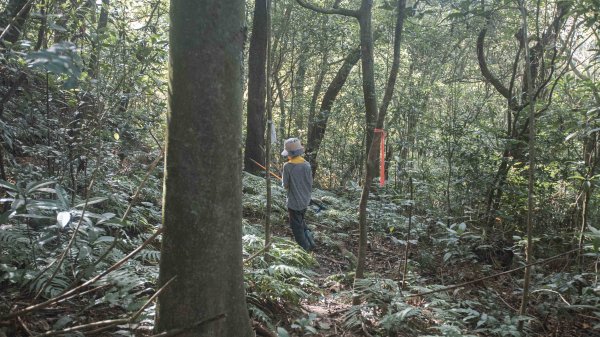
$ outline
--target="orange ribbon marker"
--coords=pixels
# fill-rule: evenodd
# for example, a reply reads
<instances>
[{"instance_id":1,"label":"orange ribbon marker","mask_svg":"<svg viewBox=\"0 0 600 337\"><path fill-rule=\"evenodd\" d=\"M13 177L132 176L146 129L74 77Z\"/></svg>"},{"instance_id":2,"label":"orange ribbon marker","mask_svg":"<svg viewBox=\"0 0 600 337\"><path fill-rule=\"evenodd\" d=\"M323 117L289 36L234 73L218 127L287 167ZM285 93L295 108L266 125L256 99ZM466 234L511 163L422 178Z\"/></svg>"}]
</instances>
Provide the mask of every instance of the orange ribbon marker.
<instances>
[{"instance_id":1,"label":"orange ribbon marker","mask_svg":"<svg viewBox=\"0 0 600 337\"><path fill-rule=\"evenodd\" d=\"M385 183L385 142L386 132L382 129L375 128L373 133L381 133L380 140L380 187L383 187Z\"/></svg>"}]
</instances>

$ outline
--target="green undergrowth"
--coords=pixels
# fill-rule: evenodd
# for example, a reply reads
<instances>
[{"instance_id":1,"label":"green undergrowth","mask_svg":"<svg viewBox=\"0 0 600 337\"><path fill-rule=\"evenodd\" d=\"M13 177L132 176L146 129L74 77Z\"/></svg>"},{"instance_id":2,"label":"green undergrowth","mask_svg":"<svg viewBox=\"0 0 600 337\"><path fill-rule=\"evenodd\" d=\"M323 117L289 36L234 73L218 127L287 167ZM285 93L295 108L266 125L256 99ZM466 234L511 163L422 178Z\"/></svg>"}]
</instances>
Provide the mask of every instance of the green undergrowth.
<instances>
[{"instance_id":1,"label":"green undergrowth","mask_svg":"<svg viewBox=\"0 0 600 337\"><path fill-rule=\"evenodd\" d=\"M417 208L415 202L391 190L383 189L373 193L368 205L369 242L383 244L386 249L403 255L406 244L410 244L405 290L401 290L401 277L395 272L403 261L402 257L386 257L394 263L378 269L373 265L367 267L368 278L355 282L354 291L363 298L362 305L352 306L344 312L340 322L342 329L360 334L367 331L373 336L544 336L550 331L567 334L584 326L597 330L600 326L600 291L593 261L599 261L600 231L590 228L585 237L588 272L577 272L573 264L556 269L543 265L534 268L532 283L530 308L524 316L518 313L522 291L522 271L478 282L479 278L522 266L525 261L523 239L516 237L511 241L495 242L489 240L475 221L449 221L447 217L436 218L433 212L417 212L412 216L410 238L407 234L409 207ZM322 252L343 261L343 253L337 247L344 245L354 251L356 247L357 209L360 192L358 187L334 193L315 189L313 197L327 206L327 210L317 213L311 210L307 214L308 223L316 232L319 243L326 248ZM264 179L248 175L244 176L246 192L244 208L246 215L264 216ZM274 212L271 219L275 226L286 224L284 191L276 185L273 190ZM342 283L349 289L352 285L353 269L343 265L344 272L327 276L324 280ZM298 313L297 317L313 329L294 329L298 335L311 335L319 325L316 318L306 320L305 314ZM463 287L421 296L415 294L436 290L469 281L476 281ZM307 283L306 293L310 294L314 283ZM543 237L535 240L542 248L545 243ZM350 296L334 295L349 302ZM524 330L518 331L519 321L524 323ZM542 249L543 257L552 256ZM259 226L255 235L262 237ZM590 316L589 323L580 318Z\"/></svg>"},{"instance_id":2,"label":"green undergrowth","mask_svg":"<svg viewBox=\"0 0 600 337\"><path fill-rule=\"evenodd\" d=\"M341 283L347 293L334 295L349 306L338 323L346 331L367 331L374 336L540 336L549 331L564 332L584 326L595 331L600 327L600 288L594 267L600 259L600 231L590 227L585 236L585 264L580 272L572 263L556 267L541 265L533 270L530 310L523 317L517 313L522 289L522 271L512 274L425 296L409 296L480 278L523 265L523 241L516 237L509 246L487 243L476 223L468 222L449 223L425 213L412 216L410 238L407 234L409 208L414 202L392 192L378 189L369 203L369 251L368 278L352 283L357 235L357 207L360 192L357 187L335 192L314 189L313 198L327 208L320 211L312 205L307 213L308 224L314 230L320 254L346 263L335 267L330 275L324 275L317 255L304 252L291 238L287 223L284 189L273 183L273 205L271 219L274 235L270 249L264 254L265 179L247 174L243 175L243 253L245 260L245 283L249 310L253 319L282 335L314 335L323 324L316 316L303 314L302 303L319 303L331 293L318 282ZM14 309L16 303L34 303L33 298L52 298L97 275L124 257L149 237L160 221L160 178L152 177L126 220L120 220L135 184L121 179L112 183L109 191L101 185L92 191L85 214L81 214L86 201L79 197L73 198L55 181L0 183L8 191L0 231L0 285L3 289L0 316ZM53 317L44 317L49 326L36 332L61 329L103 319L129 317L146 303L156 288L161 244L153 243L115 271L93 285L99 288L90 295L78 297L73 308ZM133 325L121 326L117 335L132 335L153 325L154 306L148 306ZM401 290L399 272L406 244L410 244L405 289ZM351 286L362 299L362 305L350 306ZM19 335L19 327L3 327L6 335ZM516 330L520 321L525 322L523 331ZM378 249L384 249L385 254L375 254ZM75 230L78 236L69 244ZM545 244L541 236L537 245ZM99 312L109 316L97 317Z\"/></svg>"},{"instance_id":3,"label":"green undergrowth","mask_svg":"<svg viewBox=\"0 0 600 337\"><path fill-rule=\"evenodd\" d=\"M0 305L0 316L15 310L15 303L30 303L55 297L101 273L128 254L150 237L160 222L160 179L152 175L125 220L120 219L138 182L117 177L110 177L98 183L87 203L79 196L72 197L60 184L52 180L38 182L0 183L9 194L2 201L9 207L2 215L0 231L0 285L6 290ZM318 264L313 256L305 252L289 238L275 237L269 252L258 256L245 264L245 280L249 309L254 319L274 329L277 322L299 310L301 302L320 295L318 288L313 281L314 273L310 270ZM47 319L48 323L42 330L57 330L107 318L128 318L149 300L156 286L160 253L160 241L147 246L117 270L112 272L92 285L98 289L90 295L77 297L73 303L73 311ZM264 180L246 175L244 179L244 210L250 214L243 222L243 257L248 258L263 248L264 232L261 224L250 223L264 214ZM117 335L134 335L140 328L152 326L155 306L151 305L142 312L135 324L122 327ZM282 229L285 219L283 191L278 187L274 187L274 224ZM18 335L21 331L16 326L2 328L7 335ZM252 187L262 189L250 194ZM35 320L36 311L28 317ZM98 311L107 316L96 317Z\"/></svg>"}]
</instances>

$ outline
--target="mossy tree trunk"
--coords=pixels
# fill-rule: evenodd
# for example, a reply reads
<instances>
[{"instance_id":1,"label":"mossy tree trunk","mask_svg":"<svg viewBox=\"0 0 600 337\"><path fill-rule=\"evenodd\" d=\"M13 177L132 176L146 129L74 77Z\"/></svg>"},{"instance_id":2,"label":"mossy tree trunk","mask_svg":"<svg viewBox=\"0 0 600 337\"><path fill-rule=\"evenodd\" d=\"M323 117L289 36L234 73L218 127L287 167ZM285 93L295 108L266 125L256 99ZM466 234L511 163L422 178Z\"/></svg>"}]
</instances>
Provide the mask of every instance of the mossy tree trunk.
<instances>
[{"instance_id":1,"label":"mossy tree trunk","mask_svg":"<svg viewBox=\"0 0 600 337\"><path fill-rule=\"evenodd\" d=\"M198 2L172 0L170 12L170 82L163 211L164 230L160 264L159 287L175 277L174 281L159 295L156 328L157 332L187 329L177 336L235 337L252 336L244 295L241 226L242 214L241 199L242 50L244 37L244 2L240 0L214 0Z\"/></svg>"}]
</instances>

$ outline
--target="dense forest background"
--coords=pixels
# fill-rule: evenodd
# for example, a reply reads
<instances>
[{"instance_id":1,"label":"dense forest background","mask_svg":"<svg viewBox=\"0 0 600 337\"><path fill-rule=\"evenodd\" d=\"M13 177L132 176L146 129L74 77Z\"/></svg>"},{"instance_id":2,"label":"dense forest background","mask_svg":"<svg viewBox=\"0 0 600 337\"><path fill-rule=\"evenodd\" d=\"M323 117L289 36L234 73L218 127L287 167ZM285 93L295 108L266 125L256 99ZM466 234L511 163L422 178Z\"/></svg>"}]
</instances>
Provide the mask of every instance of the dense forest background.
<instances>
[{"instance_id":1,"label":"dense forest background","mask_svg":"<svg viewBox=\"0 0 600 337\"><path fill-rule=\"evenodd\" d=\"M382 336L436 335L443 336L597 336L600 322L598 271L600 240L600 173L600 2L593 0L557 1L373 1L371 13L373 99L380 111L370 114L365 85L365 57L364 14L354 16L369 0L246 1L247 36L244 51L244 163L243 210L246 298L256 332L263 335ZM67 334L151 335L161 246L153 234L161 223L163 165L169 76L169 2L164 0L6 0L0 4L0 170L3 209L0 218L0 336ZM276 172L285 159L278 155L286 137L301 138L314 171L316 198L327 208L308 214L321 248L311 256L294 245L286 228L285 194L275 177L267 192L264 169L253 163L270 163ZM386 134L384 145L385 187L379 187L371 144L380 145L373 131L377 117ZM265 221L274 241L267 254L264 249ZM468 283L428 295L413 295ZM360 230L363 204L367 226ZM389 77L397 71L397 78L391 87Z\"/></svg>"}]
</instances>

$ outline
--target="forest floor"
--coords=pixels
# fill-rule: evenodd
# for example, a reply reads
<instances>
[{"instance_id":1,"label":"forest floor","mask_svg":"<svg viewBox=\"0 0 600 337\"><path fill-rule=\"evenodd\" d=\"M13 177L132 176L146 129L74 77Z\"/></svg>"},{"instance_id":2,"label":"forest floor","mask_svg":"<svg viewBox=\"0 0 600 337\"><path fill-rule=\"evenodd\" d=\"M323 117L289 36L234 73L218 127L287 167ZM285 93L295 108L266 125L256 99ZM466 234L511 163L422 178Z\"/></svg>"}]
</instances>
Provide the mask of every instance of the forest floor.
<instances>
[{"instance_id":1,"label":"forest floor","mask_svg":"<svg viewBox=\"0 0 600 337\"><path fill-rule=\"evenodd\" d=\"M356 220L357 195L319 191L316 197L330 208L319 215L309 209L306 221L315 234L318 247L312 254L318 264L312 268L312 279L319 289L301 303L301 312L287 313L295 317L280 320L291 336L343 337L370 336L406 337L413 336L545 336L600 337L597 304L579 306L572 302L585 301L569 292L587 293L578 283L576 274L567 272L572 266L573 256L566 256L535 267L536 279L527 316L519 316L521 297L524 257L518 245L507 255L506 250L483 246L475 228L460 229L456 226L448 226L427 216L414 216L411 238L406 241L406 208L384 196L377 196L369 202L370 224L366 262L366 278L371 283L360 286L361 306L352 306L356 255L358 248L358 227ZM275 228L275 236L292 240L291 231L283 214ZM407 270L406 287L402 287L406 242L410 242ZM465 286L425 296L414 296L414 294L451 287L458 284ZM517 326L520 319L526 322L524 332L519 332ZM544 258L554 255L551 250L537 253Z\"/></svg>"},{"instance_id":2,"label":"forest floor","mask_svg":"<svg viewBox=\"0 0 600 337\"><path fill-rule=\"evenodd\" d=\"M523 247L515 244L507 249L482 244L482 237L475 221L459 220L449 225L424 211L407 218L407 201L382 189L369 200L369 228L365 278L359 282L354 281L358 240L357 206L360 189L354 187L336 191L315 190L312 195L328 209L319 212L311 207L307 213L307 224L313 231L318 245L315 251L306 254L293 240L285 208L285 191L274 185L272 218L274 242L267 259L263 254L245 265L248 304L258 336L277 337L307 336L328 337L490 336L550 336L583 337L600 336L600 289L592 258L584 273L574 271L573 256L564 256L535 267L528 316L519 316L523 277ZM57 303L22 317L0 321L0 337L33 336L42 334L67 335L65 328L73 327L71 336L152 336L155 306L148 306L135 324L124 323L139 307L134 303L147 303L156 286L159 252L156 244L154 253L131 260L92 293L74 300ZM244 253L245 259L261 250L264 241L265 197L264 179L245 174L243 203L244 215ZM14 285L0 290L0 313L13 311L36 302L25 288ZM545 249L535 252L540 260L569 250L546 244ZM407 261L406 285L402 285L405 260ZM361 305L352 305L353 296L361 297ZM523 332L518 331L518 321L526 322ZM94 329L99 321L108 326ZM404 255L407 242L409 247L407 260ZM459 283L464 286L446 289ZM85 333L77 332L86 327Z\"/></svg>"},{"instance_id":3,"label":"forest floor","mask_svg":"<svg viewBox=\"0 0 600 337\"><path fill-rule=\"evenodd\" d=\"M370 336L367 325L361 326L359 331L348 330L344 326L343 314L352 307L352 279L335 281L330 279L332 275L337 275L354 269L352 258L345 257L340 250L322 248L313 253L320 266L314 270L318 275L314 278L322 292L316 299L302 305L307 314L316 314L315 326L319 328L315 336L326 337L343 336L347 337L360 336ZM401 284L401 274L400 269L403 253L398 248L385 241L375 239L371 242L366 264L371 272L375 272L385 278L396 280ZM344 252L347 257L349 252L358 250L352 243L358 241L357 235L352 235L350 241L344 244L351 249Z\"/></svg>"},{"instance_id":4,"label":"forest floor","mask_svg":"<svg viewBox=\"0 0 600 337\"><path fill-rule=\"evenodd\" d=\"M430 317L420 322L426 324L419 327L420 333L413 330L399 331L383 335L377 332L378 321L375 314L364 313L367 318L357 327L350 328L345 324L346 314L352 307L352 280L355 258L351 252L357 252L358 232L351 232L344 242L337 242L335 247L321 246L311 253L318 263L314 270L313 280L319 287L320 291L301 303L302 313L296 313L301 319L295 321L297 327L290 332L290 336L340 337L358 337L389 336L400 337L423 336L489 336L493 335L520 336L515 332L507 331L495 334L487 333L472 333L458 334L446 333L440 334L436 327L434 315L426 313L432 300L421 297L406 298L408 303L423 310L422 314ZM432 284L446 283L451 286L457 278L462 282L475 281L465 287L448 291L457 302L477 301L483 290L495 293L498 309L510 315L518 315L521 298L520 293L514 290L519 288L517 277L509 274L482 281L477 280L491 272L482 273L483 264L467 263L450 266L441 263L436 265L436 275L432 274L420 279ZM383 279L393 280L402 289L402 270L404 258L404 249L384 235L373 235L369 240L366 265L368 275ZM532 330L523 336L563 336L600 337L600 331L592 328L597 318L577 314L570 318L564 319L549 317L536 317L542 322L532 325ZM291 230L280 229L275 232L282 237L292 237ZM309 331L302 327L298 328L301 322L314 328ZM312 222L311 227L317 231L324 228ZM499 267L492 274L504 272ZM533 316L542 314L534 311L530 312ZM432 323L430 328L426 326L428 319ZM414 256L416 252L410 252L409 257ZM415 324L407 321L407 325Z\"/></svg>"}]
</instances>

